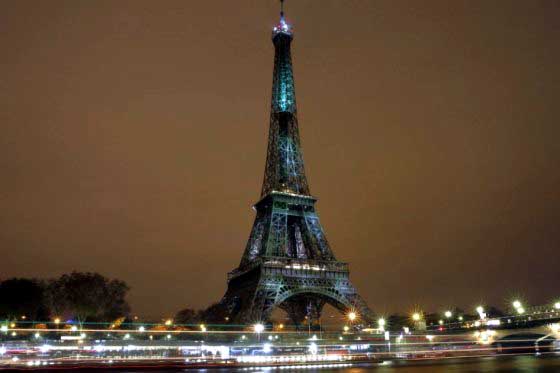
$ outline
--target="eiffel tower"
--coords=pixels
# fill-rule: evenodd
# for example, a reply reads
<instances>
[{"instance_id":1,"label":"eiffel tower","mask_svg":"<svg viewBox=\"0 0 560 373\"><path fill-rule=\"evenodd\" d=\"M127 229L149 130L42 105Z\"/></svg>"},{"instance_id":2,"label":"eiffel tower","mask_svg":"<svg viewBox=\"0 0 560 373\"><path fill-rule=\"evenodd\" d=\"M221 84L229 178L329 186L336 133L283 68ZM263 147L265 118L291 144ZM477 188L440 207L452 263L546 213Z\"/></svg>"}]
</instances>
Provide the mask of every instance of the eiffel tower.
<instances>
[{"instance_id":1,"label":"eiffel tower","mask_svg":"<svg viewBox=\"0 0 560 373\"><path fill-rule=\"evenodd\" d=\"M232 322L243 323L262 322L268 320L273 309L277 306L286 312L295 325L301 325L305 318L310 322L318 321L324 304L330 304L343 313L354 312L365 323L373 323L373 314L350 282L348 264L336 259L326 238L314 206L316 200L310 193L305 173L299 135L294 82L290 47L293 37L291 26L284 19L283 0L281 0L280 23L273 29L272 38L275 50L272 96L267 156L261 198L254 206L256 216L251 233L239 266L228 274L228 288L219 305Z\"/></svg>"}]
</instances>

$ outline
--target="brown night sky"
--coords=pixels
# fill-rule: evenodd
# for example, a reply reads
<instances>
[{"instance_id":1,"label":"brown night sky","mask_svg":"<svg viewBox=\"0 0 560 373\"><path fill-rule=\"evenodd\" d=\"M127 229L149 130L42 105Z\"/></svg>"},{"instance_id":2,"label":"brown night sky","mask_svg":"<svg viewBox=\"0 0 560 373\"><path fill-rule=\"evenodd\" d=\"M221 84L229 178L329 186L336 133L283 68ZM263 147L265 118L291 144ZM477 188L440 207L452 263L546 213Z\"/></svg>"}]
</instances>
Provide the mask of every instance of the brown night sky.
<instances>
[{"instance_id":1,"label":"brown night sky","mask_svg":"<svg viewBox=\"0 0 560 373\"><path fill-rule=\"evenodd\" d=\"M125 280L132 286L130 300L137 314L170 315L183 306L202 307L224 295L226 273L238 264L255 215L249 207L258 200L265 160L273 60L270 30L278 18L278 2L258 0L102 1L37 1L3 0L0 18L0 170L0 277L19 276L51 277L71 270L94 271ZM318 211L336 257L351 264L353 282L375 311L408 311L416 303L434 311L455 304L469 308L480 301L500 305L517 293L535 304L559 297L560 145L560 1L497 1L287 0L287 17L295 29L293 52L301 134L311 192L319 198Z\"/></svg>"}]
</instances>

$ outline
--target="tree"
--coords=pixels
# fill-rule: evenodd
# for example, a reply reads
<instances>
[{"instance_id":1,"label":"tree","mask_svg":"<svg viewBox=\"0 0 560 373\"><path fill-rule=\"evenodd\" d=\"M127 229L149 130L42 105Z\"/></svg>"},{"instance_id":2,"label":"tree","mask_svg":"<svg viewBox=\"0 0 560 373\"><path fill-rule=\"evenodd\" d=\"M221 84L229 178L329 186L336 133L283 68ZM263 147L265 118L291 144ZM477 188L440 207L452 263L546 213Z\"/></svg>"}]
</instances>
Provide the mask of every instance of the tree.
<instances>
[{"instance_id":1,"label":"tree","mask_svg":"<svg viewBox=\"0 0 560 373\"><path fill-rule=\"evenodd\" d=\"M181 310L176 314L174 319L176 324L195 324L200 322L201 320L200 316L200 312L197 311L189 308L184 308L186 309Z\"/></svg>"},{"instance_id":2,"label":"tree","mask_svg":"<svg viewBox=\"0 0 560 373\"><path fill-rule=\"evenodd\" d=\"M226 308L222 304L218 302L211 305L204 310L200 312L200 316L201 320L207 323L215 323L220 324L224 323L229 314L228 313Z\"/></svg>"},{"instance_id":3,"label":"tree","mask_svg":"<svg viewBox=\"0 0 560 373\"><path fill-rule=\"evenodd\" d=\"M0 283L0 319L13 319L25 316L25 320L43 320L49 317L45 306L44 287L42 283L34 279L16 278L11 278Z\"/></svg>"},{"instance_id":4,"label":"tree","mask_svg":"<svg viewBox=\"0 0 560 373\"><path fill-rule=\"evenodd\" d=\"M110 280L103 276L97 273L89 273L73 272L70 274L64 274L60 278L50 281L47 287L47 300L53 314L76 319L80 323L87 321L103 321L129 315L130 308L125 298L129 288L125 282L116 279Z\"/></svg>"},{"instance_id":5,"label":"tree","mask_svg":"<svg viewBox=\"0 0 560 373\"><path fill-rule=\"evenodd\" d=\"M408 316L403 315L399 314L393 314L388 317L387 324L387 328L392 331L402 331L404 326L405 327L411 327L410 317Z\"/></svg>"},{"instance_id":6,"label":"tree","mask_svg":"<svg viewBox=\"0 0 560 373\"><path fill-rule=\"evenodd\" d=\"M505 313L501 310L498 308L494 306L488 306L486 312L489 318L490 317L499 318L505 316Z\"/></svg>"}]
</instances>

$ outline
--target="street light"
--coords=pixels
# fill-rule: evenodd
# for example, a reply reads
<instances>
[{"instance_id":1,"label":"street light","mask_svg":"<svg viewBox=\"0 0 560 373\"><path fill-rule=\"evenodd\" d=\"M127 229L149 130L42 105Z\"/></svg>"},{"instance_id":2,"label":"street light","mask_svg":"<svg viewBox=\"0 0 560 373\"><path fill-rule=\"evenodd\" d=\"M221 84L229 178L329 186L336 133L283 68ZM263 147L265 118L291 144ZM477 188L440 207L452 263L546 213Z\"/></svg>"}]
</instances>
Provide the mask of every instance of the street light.
<instances>
[{"instance_id":1,"label":"street light","mask_svg":"<svg viewBox=\"0 0 560 373\"><path fill-rule=\"evenodd\" d=\"M452 312L448 310L448 312L447 310L444 314L446 318L451 318L452 316Z\"/></svg>"},{"instance_id":2,"label":"street light","mask_svg":"<svg viewBox=\"0 0 560 373\"><path fill-rule=\"evenodd\" d=\"M422 318L421 317L420 313L413 313L412 318L414 321L418 321Z\"/></svg>"},{"instance_id":3,"label":"street light","mask_svg":"<svg viewBox=\"0 0 560 373\"><path fill-rule=\"evenodd\" d=\"M384 318L380 318L378 321L378 326L380 330L384 330L384 328L386 324L386 322Z\"/></svg>"},{"instance_id":4,"label":"street light","mask_svg":"<svg viewBox=\"0 0 560 373\"><path fill-rule=\"evenodd\" d=\"M524 315L525 311L523 307L518 307L517 310L518 314L522 315L523 313Z\"/></svg>"},{"instance_id":5,"label":"street light","mask_svg":"<svg viewBox=\"0 0 560 373\"><path fill-rule=\"evenodd\" d=\"M348 319L353 322L357 317L357 314L354 312L352 311L348 313Z\"/></svg>"},{"instance_id":6,"label":"street light","mask_svg":"<svg viewBox=\"0 0 560 373\"><path fill-rule=\"evenodd\" d=\"M522 305L520 301L519 300L515 300L513 303L513 307L516 309L520 309L518 308L522 307Z\"/></svg>"},{"instance_id":7,"label":"street light","mask_svg":"<svg viewBox=\"0 0 560 373\"><path fill-rule=\"evenodd\" d=\"M476 309L477 313L478 313L481 320L487 319L486 318L486 314L483 307L482 306L478 306Z\"/></svg>"},{"instance_id":8,"label":"street light","mask_svg":"<svg viewBox=\"0 0 560 373\"><path fill-rule=\"evenodd\" d=\"M259 342L260 340L260 333L262 333L263 332L265 328L263 324L259 323L258 323L253 326L254 331L257 335Z\"/></svg>"},{"instance_id":9,"label":"street light","mask_svg":"<svg viewBox=\"0 0 560 373\"><path fill-rule=\"evenodd\" d=\"M560 302L556 302L554 305L554 308L558 310L560 310Z\"/></svg>"}]
</instances>

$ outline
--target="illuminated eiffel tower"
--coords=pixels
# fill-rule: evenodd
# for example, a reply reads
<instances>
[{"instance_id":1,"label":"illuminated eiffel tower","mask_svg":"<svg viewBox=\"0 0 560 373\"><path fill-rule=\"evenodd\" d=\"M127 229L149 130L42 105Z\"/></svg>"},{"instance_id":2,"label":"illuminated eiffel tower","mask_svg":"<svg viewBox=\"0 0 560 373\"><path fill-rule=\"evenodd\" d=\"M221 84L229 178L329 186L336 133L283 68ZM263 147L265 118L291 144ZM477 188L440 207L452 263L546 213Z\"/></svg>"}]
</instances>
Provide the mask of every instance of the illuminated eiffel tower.
<instances>
[{"instance_id":1,"label":"illuminated eiffel tower","mask_svg":"<svg viewBox=\"0 0 560 373\"><path fill-rule=\"evenodd\" d=\"M285 310L296 325L300 325L304 319L315 321L320 317L323 306L327 303L344 313L355 312L364 323L372 323L373 314L350 282L348 264L336 260L326 238L314 206L316 201L310 194L305 172L299 136L294 81L290 48L293 37L292 29L285 21L282 4L279 24L273 29L272 36L275 52L269 136L265 171L260 200L254 205L256 217L244 254L238 267L228 274L228 290L219 304L232 322L245 323L267 321L275 306Z\"/></svg>"}]
</instances>

